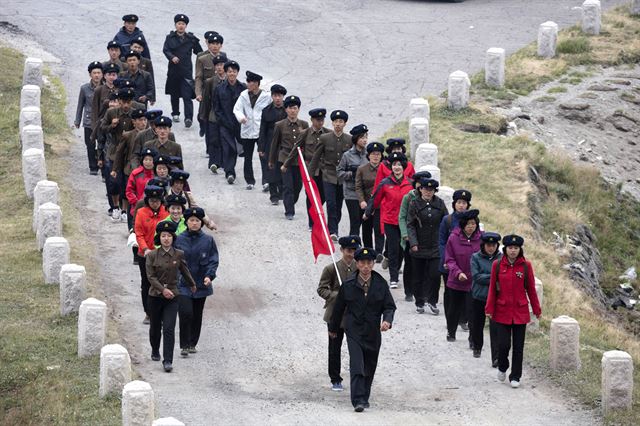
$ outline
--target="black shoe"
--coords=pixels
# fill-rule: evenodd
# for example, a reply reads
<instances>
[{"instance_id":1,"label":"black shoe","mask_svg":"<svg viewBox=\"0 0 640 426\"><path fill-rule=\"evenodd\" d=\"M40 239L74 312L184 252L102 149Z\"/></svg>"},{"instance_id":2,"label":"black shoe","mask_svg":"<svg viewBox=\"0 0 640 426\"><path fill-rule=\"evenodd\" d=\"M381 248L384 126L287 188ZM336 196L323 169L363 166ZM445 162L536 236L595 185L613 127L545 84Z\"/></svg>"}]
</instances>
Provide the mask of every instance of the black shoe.
<instances>
[{"instance_id":1,"label":"black shoe","mask_svg":"<svg viewBox=\"0 0 640 426\"><path fill-rule=\"evenodd\" d=\"M90 175L98 175L98 170L90 170Z\"/></svg>"},{"instance_id":2,"label":"black shoe","mask_svg":"<svg viewBox=\"0 0 640 426\"><path fill-rule=\"evenodd\" d=\"M160 361L161 357L160 354L154 354L152 353L151 357L152 361Z\"/></svg>"},{"instance_id":3,"label":"black shoe","mask_svg":"<svg viewBox=\"0 0 640 426\"><path fill-rule=\"evenodd\" d=\"M498 366L498 360L496 359L494 360L492 360L492 368L497 368Z\"/></svg>"},{"instance_id":4,"label":"black shoe","mask_svg":"<svg viewBox=\"0 0 640 426\"><path fill-rule=\"evenodd\" d=\"M413 302L414 298L413 299L413 295L406 295L405 297L405 301L408 302Z\"/></svg>"},{"instance_id":5,"label":"black shoe","mask_svg":"<svg viewBox=\"0 0 640 426\"><path fill-rule=\"evenodd\" d=\"M167 372L171 372L173 368L171 362L166 361L164 362L163 363L163 367L166 373Z\"/></svg>"},{"instance_id":6,"label":"black shoe","mask_svg":"<svg viewBox=\"0 0 640 426\"><path fill-rule=\"evenodd\" d=\"M136 258L134 258L133 261L133 265L139 265L139 260Z\"/></svg>"},{"instance_id":7,"label":"black shoe","mask_svg":"<svg viewBox=\"0 0 640 426\"><path fill-rule=\"evenodd\" d=\"M475 349L473 351L473 357L476 358L480 358L481 356L481 350Z\"/></svg>"},{"instance_id":8,"label":"black shoe","mask_svg":"<svg viewBox=\"0 0 640 426\"><path fill-rule=\"evenodd\" d=\"M180 356L181 355L183 357L188 357L189 353L188 348L181 348Z\"/></svg>"},{"instance_id":9,"label":"black shoe","mask_svg":"<svg viewBox=\"0 0 640 426\"><path fill-rule=\"evenodd\" d=\"M359 413L364 411L365 407L364 404L357 404L355 407L354 411Z\"/></svg>"},{"instance_id":10,"label":"black shoe","mask_svg":"<svg viewBox=\"0 0 640 426\"><path fill-rule=\"evenodd\" d=\"M185 128L189 128L191 127L193 122L192 121L192 120L187 118L186 120L185 118L184 125L185 123Z\"/></svg>"},{"instance_id":11,"label":"black shoe","mask_svg":"<svg viewBox=\"0 0 640 426\"><path fill-rule=\"evenodd\" d=\"M199 136L202 137L206 136L205 135L205 130L201 128L199 132Z\"/></svg>"},{"instance_id":12,"label":"black shoe","mask_svg":"<svg viewBox=\"0 0 640 426\"><path fill-rule=\"evenodd\" d=\"M447 334L447 338L446 336L447 342L455 342L456 340L455 336L450 336L452 335Z\"/></svg>"}]
</instances>

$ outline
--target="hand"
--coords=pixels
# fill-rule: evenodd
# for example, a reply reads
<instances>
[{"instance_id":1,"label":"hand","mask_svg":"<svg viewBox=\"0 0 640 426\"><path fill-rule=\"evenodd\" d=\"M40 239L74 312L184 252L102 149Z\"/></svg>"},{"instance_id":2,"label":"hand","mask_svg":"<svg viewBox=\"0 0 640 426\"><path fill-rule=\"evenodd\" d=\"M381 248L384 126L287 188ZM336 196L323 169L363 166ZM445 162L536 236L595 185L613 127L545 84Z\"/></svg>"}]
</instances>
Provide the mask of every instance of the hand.
<instances>
[{"instance_id":1,"label":"hand","mask_svg":"<svg viewBox=\"0 0 640 426\"><path fill-rule=\"evenodd\" d=\"M364 201L360 202L360 207L362 210L366 209L367 205L368 204Z\"/></svg>"},{"instance_id":2,"label":"hand","mask_svg":"<svg viewBox=\"0 0 640 426\"><path fill-rule=\"evenodd\" d=\"M152 250L148 248L147 247L144 251L144 256L146 257Z\"/></svg>"},{"instance_id":3,"label":"hand","mask_svg":"<svg viewBox=\"0 0 640 426\"><path fill-rule=\"evenodd\" d=\"M167 299L169 299L169 300L174 298L174 295L172 291L166 288L162 290L162 296Z\"/></svg>"},{"instance_id":4,"label":"hand","mask_svg":"<svg viewBox=\"0 0 640 426\"><path fill-rule=\"evenodd\" d=\"M274 169L274 164L270 162L268 164L268 168L270 169Z\"/></svg>"},{"instance_id":5,"label":"hand","mask_svg":"<svg viewBox=\"0 0 640 426\"><path fill-rule=\"evenodd\" d=\"M411 249L412 252L417 252L418 250L418 246L412 246Z\"/></svg>"},{"instance_id":6,"label":"hand","mask_svg":"<svg viewBox=\"0 0 640 426\"><path fill-rule=\"evenodd\" d=\"M333 339L337 337L337 333L335 332L328 332L329 337Z\"/></svg>"},{"instance_id":7,"label":"hand","mask_svg":"<svg viewBox=\"0 0 640 426\"><path fill-rule=\"evenodd\" d=\"M265 155L265 153L263 152L258 151L259 157L264 157Z\"/></svg>"},{"instance_id":8,"label":"hand","mask_svg":"<svg viewBox=\"0 0 640 426\"><path fill-rule=\"evenodd\" d=\"M363 214L362 219L366 221L368 218L367 214Z\"/></svg>"},{"instance_id":9,"label":"hand","mask_svg":"<svg viewBox=\"0 0 640 426\"><path fill-rule=\"evenodd\" d=\"M78 129L80 127L80 123L74 123L75 128Z\"/></svg>"},{"instance_id":10,"label":"hand","mask_svg":"<svg viewBox=\"0 0 640 426\"><path fill-rule=\"evenodd\" d=\"M247 118L242 118L240 121L241 124L244 124L248 121Z\"/></svg>"},{"instance_id":11,"label":"hand","mask_svg":"<svg viewBox=\"0 0 640 426\"><path fill-rule=\"evenodd\" d=\"M283 165L280 169L281 173L283 173L283 174L287 172L288 168Z\"/></svg>"},{"instance_id":12,"label":"hand","mask_svg":"<svg viewBox=\"0 0 640 426\"><path fill-rule=\"evenodd\" d=\"M201 95L200 96L196 96L196 100L199 102L201 102L203 98Z\"/></svg>"},{"instance_id":13,"label":"hand","mask_svg":"<svg viewBox=\"0 0 640 426\"><path fill-rule=\"evenodd\" d=\"M485 314L488 319L491 320L492 320L492 315L490 314Z\"/></svg>"},{"instance_id":14,"label":"hand","mask_svg":"<svg viewBox=\"0 0 640 426\"><path fill-rule=\"evenodd\" d=\"M192 293L196 293L197 289L197 287L196 286L192 286L191 288L190 286L190 289Z\"/></svg>"},{"instance_id":15,"label":"hand","mask_svg":"<svg viewBox=\"0 0 640 426\"><path fill-rule=\"evenodd\" d=\"M152 106L155 105L155 101L150 101L150 105Z\"/></svg>"},{"instance_id":16,"label":"hand","mask_svg":"<svg viewBox=\"0 0 640 426\"><path fill-rule=\"evenodd\" d=\"M143 96L140 97L139 100L140 103L145 103L147 99L147 97L143 95Z\"/></svg>"},{"instance_id":17,"label":"hand","mask_svg":"<svg viewBox=\"0 0 640 426\"><path fill-rule=\"evenodd\" d=\"M171 63L178 64L180 61L178 57L173 57L171 61L173 62Z\"/></svg>"},{"instance_id":18,"label":"hand","mask_svg":"<svg viewBox=\"0 0 640 426\"><path fill-rule=\"evenodd\" d=\"M212 282L210 278L209 277L205 277L204 280L204 285L207 286L211 285L211 281Z\"/></svg>"},{"instance_id":19,"label":"hand","mask_svg":"<svg viewBox=\"0 0 640 426\"><path fill-rule=\"evenodd\" d=\"M539 315L535 315L537 319L540 319L541 315L542 314L537 314Z\"/></svg>"},{"instance_id":20,"label":"hand","mask_svg":"<svg viewBox=\"0 0 640 426\"><path fill-rule=\"evenodd\" d=\"M385 321L383 321L380 328L380 331L384 332L389 330L391 328L391 324L389 322Z\"/></svg>"},{"instance_id":21,"label":"hand","mask_svg":"<svg viewBox=\"0 0 640 426\"><path fill-rule=\"evenodd\" d=\"M118 175L119 174L115 172L115 170L110 173L109 174L111 177L115 179Z\"/></svg>"},{"instance_id":22,"label":"hand","mask_svg":"<svg viewBox=\"0 0 640 426\"><path fill-rule=\"evenodd\" d=\"M113 118L111 123L111 127L113 128L117 127L118 123L119 123L119 119L117 118Z\"/></svg>"},{"instance_id":23,"label":"hand","mask_svg":"<svg viewBox=\"0 0 640 426\"><path fill-rule=\"evenodd\" d=\"M466 281L468 279L466 275L464 273L460 273L458 276L458 280L461 281Z\"/></svg>"},{"instance_id":24,"label":"hand","mask_svg":"<svg viewBox=\"0 0 640 426\"><path fill-rule=\"evenodd\" d=\"M211 220L206 224L206 225L208 229L213 230L217 230L218 228L216 223Z\"/></svg>"},{"instance_id":25,"label":"hand","mask_svg":"<svg viewBox=\"0 0 640 426\"><path fill-rule=\"evenodd\" d=\"M98 168L102 168L103 166L103 162L102 160L98 160L97 163Z\"/></svg>"}]
</instances>

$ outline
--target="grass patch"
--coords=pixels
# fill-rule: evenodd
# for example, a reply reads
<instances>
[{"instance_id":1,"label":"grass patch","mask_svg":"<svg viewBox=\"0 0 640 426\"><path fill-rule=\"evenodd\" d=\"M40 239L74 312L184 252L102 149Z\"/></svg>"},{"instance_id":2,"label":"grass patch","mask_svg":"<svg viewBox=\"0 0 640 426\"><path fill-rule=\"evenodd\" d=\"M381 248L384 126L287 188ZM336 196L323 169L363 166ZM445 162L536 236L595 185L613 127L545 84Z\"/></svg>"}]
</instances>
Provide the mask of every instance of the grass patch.
<instances>
[{"instance_id":1,"label":"grass patch","mask_svg":"<svg viewBox=\"0 0 640 426\"><path fill-rule=\"evenodd\" d=\"M82 359L77 358L77 315L60 317L58 286L43 285L41 256L37 249L34 235L31 231L32 201L27 198L23 187L18 129L19 103L24 57L15 51L0 46L0 100L0 160L4 166L0 170L0 203L11 209L11 215L5 214L3 237L0 241L0 275L2 279L0 295L0 401L1 424L45 424L120 424L120 398L98 399L99 367L99 356ZM70 241L72 262L87 266L90 296L103 298L93 280L95 271L87 250L80 250L90 244L79 230L80 216L63 181L69 167L66 153L71 140L64 111L65 94L59 79L50 78L51 84L43 89L41 106L45 136L48 177L60 184L64 235Z\"/></svg>"},{"instance_id":2,"label":"grass patch","mask_svg":"<svg viewBox=\"0 0 640 426\"><path fill-rule=\"evenodd\" d=\"M536 102L547 103L553 102L557 100L556 99L554 96L550 96L546 95L545 96L541 96L534 99Z\"/></svg>"},{"instance_id":3,"label":"grass patch","mask_svg":"<svg viewBox=\"0 0 640 426\"><path fill-rule=\"evenodd\" d=\"M547 90L547 93L553 94L554 93L565 93L569 90L564 86L555 86L557 87L553 87Z\"/></svg>"},{"instance_id":4,"label":"grass patch","mask_svg":"<svg viewBox=\"0 0 640 426\"><path fill-rule=\"evenodd\" d=\"M556 51L561 54L571 54L571 55L587 53L591 51L591 45L589 39L585 37L569 37L558 41Z\"/></svg>"}]
</instances>

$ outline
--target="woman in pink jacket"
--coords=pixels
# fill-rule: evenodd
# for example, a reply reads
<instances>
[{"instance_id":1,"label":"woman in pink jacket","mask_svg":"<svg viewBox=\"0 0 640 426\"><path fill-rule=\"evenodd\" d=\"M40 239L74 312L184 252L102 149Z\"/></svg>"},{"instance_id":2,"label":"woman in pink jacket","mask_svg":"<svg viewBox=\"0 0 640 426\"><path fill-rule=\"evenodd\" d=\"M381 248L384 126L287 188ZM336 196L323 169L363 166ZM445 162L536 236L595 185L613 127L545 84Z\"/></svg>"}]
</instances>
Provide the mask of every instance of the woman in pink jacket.
<instances>
[{"instance_id":1,"label":"woman in pink jacket","mask_svg":"<svg viewBox=\"0 0 640 426\"><path fill-rule=\"evenodd\" d=\"M508 235L503 238L504 255L501 260L494 261L492 268L489 291L485 308L486 315L496 323L498 340L498 379L503 382L506 377L506 372L509 367L509 351L513 342L513 347L511 371L509 378L510 383L513 388L519 387L522 371L523 350L525 338L526 324L530 322L529 303L535 316L539 318L541 314L541 310L535 288L535 279L533 269L530 262L525 259L522 247L525 239L517 235Z\"/></svg>"},{"instance_id":2,"label":"woman in pink jacket","mask_svg":"<svg viewBox=\"0 0 640 426\"><path fill-rule=\"evenodd\" d=\"M449 273L445 289L444 298L445 315L447 324L447 341L452 342L456 341L456 332L463 309L467 306L465 302L472 285L471 262L472 255L480 250L481 240L481 232L479 228L479 211L474 209L463 212L459 216L459 226L452 231L445 247L445 264ZM467 318L472 317L468 313Z\"/></svg>"}]
</instances>

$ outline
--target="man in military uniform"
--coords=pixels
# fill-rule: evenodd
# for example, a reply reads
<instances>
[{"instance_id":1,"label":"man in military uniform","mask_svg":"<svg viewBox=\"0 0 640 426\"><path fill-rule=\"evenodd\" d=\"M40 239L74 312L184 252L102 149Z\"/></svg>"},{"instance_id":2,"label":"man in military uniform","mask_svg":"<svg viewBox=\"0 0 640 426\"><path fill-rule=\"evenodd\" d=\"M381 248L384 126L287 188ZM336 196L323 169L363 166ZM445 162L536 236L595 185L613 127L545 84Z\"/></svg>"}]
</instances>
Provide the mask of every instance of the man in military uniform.
<instances>
[{"instance_id":1,"label":"man in military uniform","mask_svg":"<svg viewBox=\"0 0 640 426\"><path fill-rule=\"evenodd\" d=\"M286 88L278 84L273 84L270 89L272 102L262 110L260 125L260 133L258 141L258 152L261 164L263 192L269 192L272 205L277 205L282 197L282 179L280 170L268 167L271 143L273 138L275 123L287 117L284 107L284 97L287 93Z\"/></svg>"},{"instance_id":2,"label":"man in military uniform","mask_svg":"<svg viewBox=\"0 0 640 426\"><path fill-rule=\"evenodd\" d=\"M344 198L343 189L341 184L338 179L336 170L344 152L352 147L351 135L344 133L344 127L348 119L348 115L345 111L339 110L334 110L330 116L333 127L333 131L320 136L319 142L317 146L310 165L310 172L313 176L320 168L322 175L325 199L327 204L328 224L329 231L333 240L337 241L338 235L339 223L341 219L343 198Z\"/></svg>"},{"instance_id":3,"label":"man in military uniform","mask_svg":"<svg viewBox=\"0 0 640 426\"><path fill-rule=\"evenodd\" d=\"M288 220L293 220L295 213L295 204L298 199L302 184L299 167L285 168L283 165L295 145L300 139L300 134L309 127L307 122L302 120L298 119L299 110L301 103L300 98L291 94L284 99L284 108L288 117L276 123L269 155L269 168L277 167L282 172L283 192L283 202L285 209L285 218Z\"/></svg>"},{"instance_id":4,"label":"man in military uniform","mask_svg":"<svg viewBox=\"0 0 640 426\"><path fill-rule=\"evenodd\" d=\"M226 75L224 71L224 65L227 61L227 57L222 55L218 55L212 58L214 73L212 77L206 79L202 91L202 102L200 103L199 116L198 115L199 122L204 124L206 151L208 155L208 167L212 173L217 174L218 169L222 163L222 151L220 143L220 131L213 106L213 99L215 90L220 83L226 79Z\"/></svg>"},{"instance_id":5,"label":"man in military uniform","mask_svg":"<svg viewBox=\"0 0 640 426\"><path fill-rule=\"evenodd\" d=\"M150 73L144 71L139 68L141 55L135 51L131 50L125 54L128 70L120 76L132 82L135 94L135 100L145 105L146 108L147 103L154 104L155 102L155 85Z\"/></svg>"},{"instance_id":6,"label":"man in military uniform","mask_svg":"<svg viewBox=\"0 0 640 426\"><path fill-rule=\"evenodd\" d=\"M204 106L203 102L204 98L204 91L205 81L216 74L213 59L218 56L223 56L226 60L226 54L220 50L223 42L223 37L215 31L209 31L204 34L208 49L198 54L196 59L195 82L195 89L196 99L199 103L198 115L197 115L200 126L200 136L204 136L206 132L206 119L200 118L204 115L202 112Z\"/></svg>"},{"instance_id":7,"label":"man in military uniform","mask_svg":"<svg viewBox=\"0 0 640 426\"><path fill-rule=\"evenodd\" d=\"M114 82L115 82L121 69L117 64L109 64L105 67L103 63L103 82L95 89L92 101L92 116L91 121L94 127L94 133L93 137L95 141L95 131L99 124L99 123L107 109L110 95L117 92Z\"/></svg>"},{"instance_id":8,"label":"man in military uniform","mask_svg":"<svg viewBox=\"0 0 640 426\"><path fill-rule=\"evenodd\" d=\"M132 50L140 54L141 55L140 60L139 68L144 71L148 72L151 76L154 82L155 82L154 72L152 62L150 59L142 55L146 48L146 43L143 36L139 36L133 40L130 45Z\"/></svg>"},{"instance_id":9,"label":"man in military uniform","mask_svg":"<svg viewBox=\"0 0 640 426\"><path fill-rule=\"evenodd\" d=\"M351 401L356 412L360 412L369 407L369 402L371 387L376 369L381 343L381 333L391 329L396 306L386 281L381 275L373 270L376 253L372 248L359 248L355 254L357 273L343 283L337 295L328 329L330 338L337 338L343 320L350 358L350 381Z\"/></svg>"},{"instance_id":10,"label":"man in military uniform","mask_svg":"<svg viewBox=\"0 0 640 426\"><path fill-rule=\"evenodd\" d=\"M159 154L166 156L178 157L182 158L182 154L181 145L176 142L169 139L170 130L172 126L171 118L162 115L154 120L156 137L149 141L145 142L143 149L151 148ZM182 162L181 160L180 162L176 164L177 168L184 169Z\"/></svg>"},{"instance_id":11,"label":"man in military uniform","mask_svg":"<svg viewBox=\"0 0 640 426\"><path fill-rule=\"evenodd\" d=\"M356 269L354 258L355 251L360 247L360 237L354 235L340 238L339 241L342 258L334 264L333 261L324 268L322 272L317 290L318 295L325 300L325 311L323 319L328 324L332 317L335 300L338 294L342 282L346 281L355 273ZM341 323L335 338L329 338L328 347L328 371L332 386L332 390L337 391L343 391L342 380L340 373L341 369L341 350L344 333L344 324Z\"/></svg>"},{"instance_id":12,"label":"man in military uniform","mask_svg":"<svg viewBox=\"0 0 640 426\"><path fill-rule=\"evenodd\" d=\"M109 64L114 64L118 66L120 71L125 71L128 65L121 60L121 47L119 43L115 41L109 41L107 44L107 49L109 57L107 61L103 62L103 69L107 68Z\"/></svg>"},{"instance_id":13,"label":"man in military uniform","mask_svg":"<svg viewBox=\"0 0 640 426\"><path fill-rule=\"evenodd\" d=\"M98 88L103 77L102 64L97 61L89 63L88 69L90 81L82 85L80 89L74 125L78 129L82 123L84 130L84 141L86 146L89 165L90 174L95 175L99 174L95 152L95 147L91 137L94 125L92 121L92 102L95 90Z\"/></svg>"},{"instance_id":14,"label":"man in military uniform","mask_svg":"<svg viewBox=\"0 0 640 426\"><path fill-rule=\"evenodd\" d=\"M163 52L165 56L169 61L165 91L171 97L172 115L173 121L178 122L180 114L179 109L179 104L180 98L183 98L185 118L185 127L189 128L192 124L193 116L193 104L192 99L195 98L193 74L193 70L191 58L192 53L196 55L202 51L198 38L190 32L186 31L189 20L188 16L183 14L178 14L174 16L175 31L171 31L166 37L163 48Z\"/></svg>"},{"instance_id":15,"label":"man in military uniform","mask_svg":"<svg viewBox=\"0 0 640 426\"><path fill-rule=\"evenodd\" d=\"M124 57L129 50L133 50L131 46L134 40L138 39L144 43L144 49L141 53L142 57L150 59L150 52L142 31L136 26L139 19L137 15L133 14L127 14L122 17L123 22L123 26L114 37L113 40L117 42L120 46L121 50L120 56Z\"/></svg>"}]
</instances>

